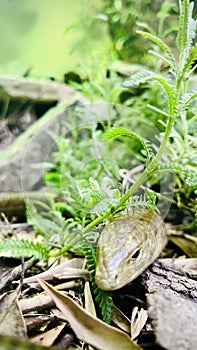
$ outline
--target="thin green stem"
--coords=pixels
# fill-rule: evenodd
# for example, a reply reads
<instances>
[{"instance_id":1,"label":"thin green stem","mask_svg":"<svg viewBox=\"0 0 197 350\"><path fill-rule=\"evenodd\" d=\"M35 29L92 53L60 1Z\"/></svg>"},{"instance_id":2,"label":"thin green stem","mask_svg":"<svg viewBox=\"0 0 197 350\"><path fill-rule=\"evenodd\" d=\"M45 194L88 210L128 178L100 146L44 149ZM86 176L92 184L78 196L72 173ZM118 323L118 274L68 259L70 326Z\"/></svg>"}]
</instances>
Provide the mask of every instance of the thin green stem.
<instances>
[{"instance_id":1,"label":"thin green stem","mask_svg":"<svg viewBox=\"0 0 197 350\"><path fill-rule=\"evenodd\" d=\"M175 115L174 111L173 113L169 118L165 133L162 141L157 153L156 154L153 160L149 166L145 170L138 179L122 197L119 203L115 208L114 206L114 211L116 211L122 207L125 203L131 196L131 195L135 193L138 189L144 182L147 178L148 175L153 171L155 167L158 163L162 156L165 150L166 144L168 140L174 121ZM99 217L94 220L84 228L84 233L88 231L99 224L111 214L111 210L106 211L103 215Z\"/></svg>"}]
</instances>

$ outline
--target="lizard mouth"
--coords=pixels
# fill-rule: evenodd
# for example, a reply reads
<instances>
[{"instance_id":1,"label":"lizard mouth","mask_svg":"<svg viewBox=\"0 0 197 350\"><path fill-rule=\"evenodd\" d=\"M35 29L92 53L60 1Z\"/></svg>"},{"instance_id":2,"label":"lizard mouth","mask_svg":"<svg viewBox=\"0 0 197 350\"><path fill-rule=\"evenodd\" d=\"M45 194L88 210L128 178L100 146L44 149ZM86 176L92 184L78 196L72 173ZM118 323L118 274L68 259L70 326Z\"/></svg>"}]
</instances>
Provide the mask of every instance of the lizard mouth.
<instances>
[{"instance_id":1,"label":"lizard mouth","mask_svg":"<svg viewBox=\"0 0 197 350\"><path fill-rule=\"evenodd\" d=\"M128 284L124 281L120 281L118 278L118 275L116 269L115 269L109 273L109 272L103 265L101 269L101 267L96 269L95 279L97 284L100 289L108 291L112 291L120 288L126 284Z\"/></svg>"},{"instance_id":2,"label":"lizard mouth","mask_svg":"<svg viewBox=\"0 0 197 350\"><path fill-rule=\"evenodd\" d=\"M115 280L110 277L106 269L105 270L104 266L101 268L97 268L96 270L95 279L97 284L100 289L105 290L113 290L116 286Z\"/></svg>"}]
</instances>

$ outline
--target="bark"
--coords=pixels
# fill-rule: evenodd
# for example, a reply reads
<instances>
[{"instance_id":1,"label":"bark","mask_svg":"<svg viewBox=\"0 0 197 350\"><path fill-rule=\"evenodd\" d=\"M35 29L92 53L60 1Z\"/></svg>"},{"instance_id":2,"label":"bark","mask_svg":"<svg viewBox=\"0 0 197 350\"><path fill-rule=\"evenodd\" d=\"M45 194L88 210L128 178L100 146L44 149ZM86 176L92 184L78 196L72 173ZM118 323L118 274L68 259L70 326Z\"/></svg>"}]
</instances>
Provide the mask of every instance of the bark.
<instances>
[{"instance_id":1,"label":"bark","mask_svg":"<svg viewBox=\"0 0 197 350\"><path fill-rule=\"evenodd\" d=\"M196 350L197 346L197 278L196 263L197 259L181 259L183 263L186 262L187 268L183 268L183 265L178 258L174 262L170 259L162 259L160 260L156 260L141 276L141 282L145 287L149 294L147 294L148 308L148 313L154 325L156 338L157 343L165 349L170 350Z\"/></svg>"},{"instance_id":2,"label":"bark","mask_svg":"<svg viewBox=\"0 0 197 350\"><path fill-rule=\"evenodd\" d=\"M145 287L149 294L150 293L154 292L160 289L168 289L180 295L193 300L197 302L197 271L190 269L189 270L181 268L178 259L174 263L172 259L161 259L156 261L142 274L141 279L142 283ZM197 261L196 259L184 259L184 261L188 260Z\"/></svg>"}]
</instances>

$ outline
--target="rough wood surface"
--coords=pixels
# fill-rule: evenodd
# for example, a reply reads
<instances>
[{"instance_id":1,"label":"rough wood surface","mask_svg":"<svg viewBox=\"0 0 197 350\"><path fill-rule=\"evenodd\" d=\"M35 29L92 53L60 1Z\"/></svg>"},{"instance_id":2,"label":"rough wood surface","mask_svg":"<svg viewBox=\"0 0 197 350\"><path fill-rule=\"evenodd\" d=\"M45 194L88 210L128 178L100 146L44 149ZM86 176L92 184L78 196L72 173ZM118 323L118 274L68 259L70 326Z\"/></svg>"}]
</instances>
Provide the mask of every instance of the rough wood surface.
<instances>
[{"instance_id":1,"label":"rough wood surface","mask_svg":"<svg viewBox=\"0 0 197 350\"><path fill-rule=\"evenodd\" d=\"M197 271L193 270L184 270L170 259L161 259L156 261L141 275L141 283L145 286L146 290L150 293L154 292L160 289L167 289L179 294L180 295L191 299L197 303Z\"/></svg>"},{"instance_id":2,"label":"rough wood surface","mask_svg":"<svg viewBox=\"0 0 197 350\"><path fill-rule=\"evenodd\" d=\"M141 275L141 282L149 294L147 294L147 299L149 307L148 312L149 316L152 320L154 326L157 343L163 348L169 350L197 350L197 259L175 259L174 261L171 259L161 259L156 261Z\"/></svg>"}]
</instances>

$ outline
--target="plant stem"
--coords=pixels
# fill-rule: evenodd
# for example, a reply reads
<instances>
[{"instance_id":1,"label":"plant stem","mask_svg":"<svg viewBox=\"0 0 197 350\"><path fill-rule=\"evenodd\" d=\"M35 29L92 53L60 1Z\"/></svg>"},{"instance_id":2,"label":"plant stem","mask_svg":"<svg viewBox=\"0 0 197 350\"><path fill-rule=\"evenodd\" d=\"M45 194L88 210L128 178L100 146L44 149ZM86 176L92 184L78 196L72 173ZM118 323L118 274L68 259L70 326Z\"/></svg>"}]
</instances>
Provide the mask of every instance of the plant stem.
<instances>
[{"instance_id":1,"label":"plant stem","mask_svg":"<svg viewBox=\"0 0 197 350\"><path fill-rule=\"evenodd\" d=\"M153 171L161 158L165 150L166 145L173 125L175 117L175 113L174 109L170 105L171 114L168 121L163 139L157 152L154 158L148 167L143 172L136 182L132 185L129 189L122 197L119 203L114 209L114 211L116 211L121 208L124 204L138 189L143 183L146 179L149 174ZM99 224L106 218L110 215L111 215L111 210L106 211L103 215L99 217L94 220L84 228L84 233L88 231Z\"/></svg>"},{"instance_id":2,"label":"plant stem","mask_svg":"<svg viewBox=\"0 0 197 350\"><path fill-rule=\"evenodd\" d=\"M169 100L169 116L168 121L164 135L163 139L157 152L151 163L148 166L143 172L138 179L122 197L118 205L113 208L114 212L121 208L125 203L138 189L155 168L163 155L173 126L176 114L176 109L179 104L180 99L186 95L187 89L187 81L188 77L184 71L184 67L189 55L190 44L187 37L187 39L184 46L181 43L180 52L179 68L176 73L175 78L176 79L174 92L174 96L171 96L171 92L167 88L167 92ZM180 0L179 2L180 10L184 17L183 24L180 20L180 31L181 33L183 28L185 30L184 35L186 35L189 26L188 22L189 1L183 2L186 8L182 9L182 4ZM100 223L111 214L111 210L109 210L85 227L84 231L87 232L87 231ZM187 128L186 117L186 113L185 109L180 111L183 124L184 131L184 135L185 149L188 141L187 136L188 131ZM162 27L162 20L160 24Z\"/></svg>"}]
</instances>

